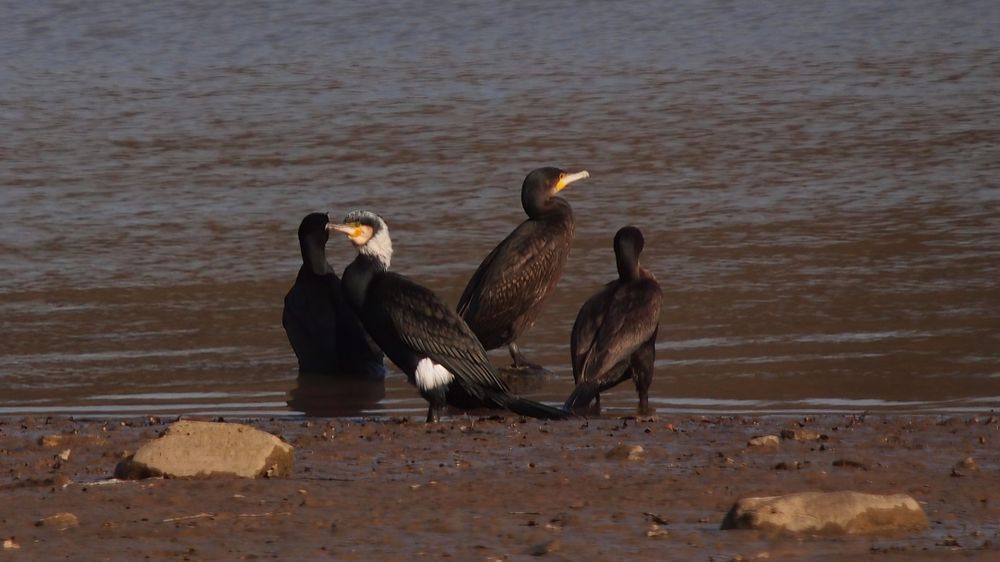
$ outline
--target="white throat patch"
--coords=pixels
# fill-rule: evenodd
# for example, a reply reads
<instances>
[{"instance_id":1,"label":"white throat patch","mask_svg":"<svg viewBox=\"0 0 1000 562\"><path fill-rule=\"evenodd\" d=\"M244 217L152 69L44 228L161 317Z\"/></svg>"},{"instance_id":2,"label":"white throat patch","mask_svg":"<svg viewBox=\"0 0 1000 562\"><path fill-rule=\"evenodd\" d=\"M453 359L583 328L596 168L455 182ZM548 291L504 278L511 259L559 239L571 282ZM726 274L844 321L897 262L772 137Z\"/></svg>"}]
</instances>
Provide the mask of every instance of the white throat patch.
<instances>
[{"instance_id":1,"label":"white throat patch","mask_svg":"<svg viewBox=\"0 0 1000 562\"><path fill-rule=\"evenodd\" d=\"M373 258L377 261L384 265L385 270L389 269L393 251L391 241L387 227L383 225L381 229L370 238L364 245L359 248L359 252Z\"/></svg>"},{"instance_id":2,"label":"white throat patch","mask_svg":"<svg viewBox=\"0 0 1000 562\"><path fill-rule=\"evenodd\" d=\"M425 357L418 362L415 373L415 379L417 387L422 390L430 390L440 386L450 384L454 379L454 375L443 366L435 363L429 358Z\"/></svg>"}]
</instances>

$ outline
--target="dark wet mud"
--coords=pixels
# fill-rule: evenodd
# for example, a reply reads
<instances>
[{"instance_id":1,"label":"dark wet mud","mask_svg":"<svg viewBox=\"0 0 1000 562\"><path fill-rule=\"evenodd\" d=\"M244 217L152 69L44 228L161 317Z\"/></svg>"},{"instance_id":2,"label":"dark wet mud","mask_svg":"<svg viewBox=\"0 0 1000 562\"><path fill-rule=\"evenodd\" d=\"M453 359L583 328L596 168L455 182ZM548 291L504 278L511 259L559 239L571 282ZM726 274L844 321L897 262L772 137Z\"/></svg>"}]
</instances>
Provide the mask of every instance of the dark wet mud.
<instances>
[{"instance_id":1,"label":"dark wet mud","mask_svg":"<svg viewBox=\"0 0 1000 562\"><path fill-rule=\"evenodd\" d=\"M13 560L209 560L292 559L379 560L604 560L995 560L1000 551L1000 465L995 451L1000 434L998 418L909 416L733 417L672 416L655 418L550 422L468 417L431 425L415 420L245 420L253 426L278 434L295 446L296 464L291 478L266 480L152 480L104 484L120 458L163 430L170 420L75 421L62 418L0 418L0 488L6 500L0 504L0 539L13 538L18 548L4 553ZM737 498L815 490L910 494L921 503L930 523L928 531L902 537L775 537L751 531L719 531L723 515ZM820 441L782 441L776 449L747 447L751 437L780 433L784 429L811 429L822 436ZM79 525L63 530L35 522L61 511L75 514ZM621 444L642 446L642 457L632 461L608 454Z\"/></svg>"}]
</instances>

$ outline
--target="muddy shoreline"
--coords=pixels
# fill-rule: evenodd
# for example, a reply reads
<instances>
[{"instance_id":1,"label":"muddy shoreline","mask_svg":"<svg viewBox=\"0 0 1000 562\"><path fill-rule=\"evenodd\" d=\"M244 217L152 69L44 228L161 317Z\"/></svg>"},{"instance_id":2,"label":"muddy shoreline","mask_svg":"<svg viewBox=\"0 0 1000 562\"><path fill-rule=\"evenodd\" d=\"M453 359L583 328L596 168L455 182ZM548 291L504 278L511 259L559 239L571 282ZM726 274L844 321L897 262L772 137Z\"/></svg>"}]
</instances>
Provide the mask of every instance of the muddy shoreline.
<instances>
[{"instance_id":1,"label":"muddy shoreline","mask_svg":"<svg viewBox=\"0 0 1000 562\"><path fill-rule=\"evenodd\" d=\"M296 447L293 477L285 479L150 480L106 483L120 460L177 418L83 420L61 417L0 418L1 488L5 500L0 507L0 540L12 539L1 556L11 560L126 560L149 559L206 560L292 559L367 560L436 559L465 560L753 560L995 560L1000 554L1000 417L882 416L671 416L543 422L512 417L456 417L430 426L417 419L233 419L279 435ZM719 531L719 523L738 497L781 494L809 490L910 494L921 503L931 524L927 532L901 537L774 537L752 531ZM810 429L824 437L816 441L781 440L779 447L750 447L749 439L797 428ZM61 511L74 514L79 523L66 529L38 522ZM607 455L619 444L642 446L642 459L629 460ZM975 466L959 464L971 456Z\"/></svg>"}]
</instances>

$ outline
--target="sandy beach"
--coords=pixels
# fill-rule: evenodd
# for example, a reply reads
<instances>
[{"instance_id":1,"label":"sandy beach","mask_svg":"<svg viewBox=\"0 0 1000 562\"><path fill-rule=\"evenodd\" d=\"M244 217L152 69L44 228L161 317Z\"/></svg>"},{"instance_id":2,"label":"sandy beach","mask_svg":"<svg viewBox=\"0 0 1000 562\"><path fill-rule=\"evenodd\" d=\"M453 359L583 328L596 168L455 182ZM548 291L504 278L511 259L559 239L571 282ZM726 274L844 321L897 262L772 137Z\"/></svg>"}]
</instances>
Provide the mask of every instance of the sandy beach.
<instances>
[{"instance_id":1,"label":"sandy beach","mask_svg":"<svg viewBox=\"0 0 1000 562\"><path fill-rule=\"evenodd\" d=\"M541 422L513 417L455 417L435 425L412 419L236 419L279 436L295 446L295 466L290 479L243 479L109 481L119 460L158 435L176 418L89 420L37 417L0 419L1 487L5 500L0 507L0 536L4 560L249 560L253 559L354 560L446 559L451 560L819 560L994 560L1000 558L1000 465L997 453L999 417L852 416L806 418L669 416ZM817 490L910 494L921 503L931 524L926 532L900 537L771 536L753 531L719 531L720 522L736 498ZM778 447L750 447L747 442L755 436L780 434L783 429L810 429L822 437L817 441L782 439ZM642 446L640 458L631 460L612 453L618 445ZM71 513L70 521L41 521L58 513Z\"/></svg>"}]
</instances>

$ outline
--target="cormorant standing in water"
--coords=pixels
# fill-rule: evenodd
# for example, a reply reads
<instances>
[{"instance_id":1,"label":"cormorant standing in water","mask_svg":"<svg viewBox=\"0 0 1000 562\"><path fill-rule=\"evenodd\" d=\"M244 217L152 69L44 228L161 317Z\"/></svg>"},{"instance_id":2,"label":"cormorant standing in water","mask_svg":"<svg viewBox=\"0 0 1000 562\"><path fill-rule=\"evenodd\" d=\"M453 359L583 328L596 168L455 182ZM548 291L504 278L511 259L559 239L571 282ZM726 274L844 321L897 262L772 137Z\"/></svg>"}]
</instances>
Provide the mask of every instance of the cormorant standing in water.
<instances>
[{"instance_id":1,"label":"cormorant standing in water","mask_svg":"<svg viewBox=\"0 0 1000 562\"><path fill-rule=\"evenodd\" d=\"M282 323L290 344L298 359L300 374L335 374L358 375L380 379L386 375L382 353L372 347L362 330L354 313L344 299L340 281L326 259L325 246L328 239L328 215L321 213L310 213L302 221L297 232L303 261L294 284L285 296Z\"/></svg>"},{"instance_id":2,"label":"cormorant standing in water","mask_svg":"<svg viewBox=\"0 0 1000 562\"><path fill-rule=\"evenodd\" d=\"M568 173L553 166L534 170L527 175L522 185L521 201L528 218L487 255L468 283L456 309L488 350L507 345L515 367L544 371L541 367L526 360L515 342L534 322L544 302L558 281L569 253L575 225L573 213L568 201L555 195L573 182L589 177L589 172Z\"/></svg>"},{"instance_id":3,"label":"cormorant standing in water","mask_svg":"<svg viewBox=\"0 0 1000 562\"><path fill-rule=\"evenodd\" d=\"M571 334L571 358L576 387L565 403L564 408L571 411L585 409L596 397L596 410L600 411L600 393L630 378L634 380L639 397L639 413L648 413L648 390L652 380L656 338L662 299L661 290L653 275L646 269L639 266L639 255L643 249L644 239L639 229L627 225L617 232L614 239L614 248L619 278L611 282L585 302L578 314Z\"/></svg>"},{"instance_id":4,"label":"cormorant standing in water","mask_svg":"<svg viewBox=\"0 0 1000 562\"><path fill-rule=\"evenodd\" d=\"M358 256L345 270L343 278L344 293L369 334L387 355L407 376L429 403L427 421L437 421L448 404L463 409L484 407L509 409L518 414L545 419L567 418L569 412L512 395L487 358L485 350L469 327L433 292L401 275L389 271L392 249L388 228L382 218L369 211L353 211L344 220L344 224L331 227L346 234L358 250Z\"/></svg>"}]
</instances>

